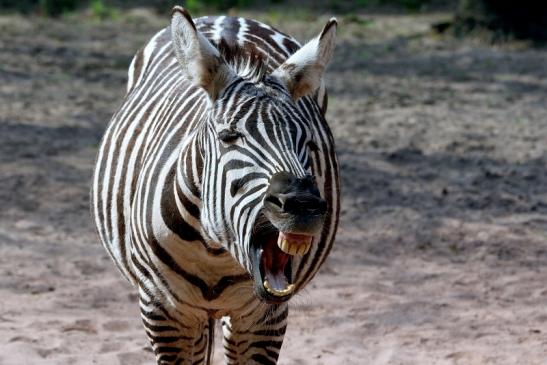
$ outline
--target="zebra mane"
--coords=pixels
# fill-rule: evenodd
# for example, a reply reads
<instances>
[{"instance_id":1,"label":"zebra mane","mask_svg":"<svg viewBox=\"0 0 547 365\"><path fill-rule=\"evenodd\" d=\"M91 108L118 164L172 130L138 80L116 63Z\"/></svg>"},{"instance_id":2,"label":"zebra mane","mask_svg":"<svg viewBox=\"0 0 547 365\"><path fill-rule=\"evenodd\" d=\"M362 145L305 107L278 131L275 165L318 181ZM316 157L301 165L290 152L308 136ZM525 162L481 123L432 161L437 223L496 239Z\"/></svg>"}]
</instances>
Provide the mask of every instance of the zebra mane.
<instances>
[{"instance_id":1,"label":"zebra mane","mask_svg":"<svg viewBox=\"0 0 547 365\"><path fill-rule=\"evenodd\" d=\"M254 46L245 48L238 45L230 44L223 39L216 45L216 46L226 62L237 75L251 82L257 83L263 80L269 70L269 58L255 48Z\"/></svg>"}]
</instances>

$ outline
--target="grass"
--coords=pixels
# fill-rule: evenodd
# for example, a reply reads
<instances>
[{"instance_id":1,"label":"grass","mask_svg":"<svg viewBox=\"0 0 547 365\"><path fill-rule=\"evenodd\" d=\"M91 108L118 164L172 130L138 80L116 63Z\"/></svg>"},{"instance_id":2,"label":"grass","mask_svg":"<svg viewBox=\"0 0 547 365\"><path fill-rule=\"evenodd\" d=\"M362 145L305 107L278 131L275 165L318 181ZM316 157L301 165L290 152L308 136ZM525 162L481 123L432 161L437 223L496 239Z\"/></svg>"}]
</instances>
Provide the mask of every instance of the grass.
<instances>
[{"instance_id":1,"label":"grass","mask_svg":"<svg viewBox=\"0 0 547 365\"><path fill-rule=\"evenodd\" d=\"M119 11L113 7L108 5L102 0L92 0L89 7L91 11L92 17L99 20L112 19L119 19Z\"/></svg>"}]
</instances>

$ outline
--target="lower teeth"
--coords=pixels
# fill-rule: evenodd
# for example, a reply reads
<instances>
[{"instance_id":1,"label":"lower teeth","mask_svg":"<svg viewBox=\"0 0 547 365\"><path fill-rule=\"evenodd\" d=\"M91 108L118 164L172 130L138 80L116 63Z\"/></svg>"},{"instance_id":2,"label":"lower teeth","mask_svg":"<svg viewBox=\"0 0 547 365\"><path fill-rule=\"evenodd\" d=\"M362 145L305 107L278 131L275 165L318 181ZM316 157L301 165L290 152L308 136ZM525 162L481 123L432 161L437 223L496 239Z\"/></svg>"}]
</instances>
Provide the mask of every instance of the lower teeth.
<instances>
[{"instance_id":1,"label":"lower teeth","mask_svg":"<svg viewBox=\"0 0 547 365\"><path fill-rule=\"evenodd\" d=\"M266 279L263 283L263 285L267 292L275 296L281 297L286 296L293 293L295 289L295 285L294 284L290 284L284 289L280 290L272 288L269 283Z\"/></svg>"}]
</instances>

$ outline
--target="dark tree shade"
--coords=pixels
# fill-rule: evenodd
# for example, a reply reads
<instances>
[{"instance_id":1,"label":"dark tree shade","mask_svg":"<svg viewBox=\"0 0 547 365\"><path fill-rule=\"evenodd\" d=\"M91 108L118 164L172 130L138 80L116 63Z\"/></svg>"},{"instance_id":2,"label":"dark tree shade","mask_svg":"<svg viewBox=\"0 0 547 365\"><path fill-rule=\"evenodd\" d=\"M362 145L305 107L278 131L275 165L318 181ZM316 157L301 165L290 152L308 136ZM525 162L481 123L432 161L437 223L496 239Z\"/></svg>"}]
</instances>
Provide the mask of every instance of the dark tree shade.
<instances>
[{"instance_id":1,"label":"dark tree shade","mask_svg":"<svg viewBox=\"0 0 547 365\"><path fill-rule=\"evenodd\" d=\"M487 29L500 36L511 36L522 39L530 39L540 41L547 41L547 1L539 0L460 0L459 7L454 24L456 32L460 34L479 29Z\"/></svg>"},{"instance_id":2,"label":"dark tree shade","mask_svg":"<svg viewBox=\"0 0 547 365\"><path fill-rule=\"evenodd\" d=\"M17 11L23 13L28 13L37 12L46 15L55 16L62 15L63 13L75 10L81 3L85 3L85 1L73 0L0 0L0 10L8 10Z\"/></svg>"}]
</instances>

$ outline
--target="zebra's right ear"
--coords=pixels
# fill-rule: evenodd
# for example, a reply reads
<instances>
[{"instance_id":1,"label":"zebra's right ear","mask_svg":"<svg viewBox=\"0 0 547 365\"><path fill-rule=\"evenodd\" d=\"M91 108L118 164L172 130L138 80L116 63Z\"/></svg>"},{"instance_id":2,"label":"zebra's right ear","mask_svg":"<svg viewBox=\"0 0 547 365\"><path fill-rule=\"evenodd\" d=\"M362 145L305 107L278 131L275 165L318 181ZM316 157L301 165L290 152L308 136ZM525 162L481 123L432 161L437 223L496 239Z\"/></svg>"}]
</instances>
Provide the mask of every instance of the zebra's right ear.
<instances>
[{"instance_id":1,"label":"zebra's right ear","mask_svg":"<svg viewBox=\"0 0 547 365\"><path fill-rule=\"evenodd\" d=\"M183 8L179 6L175 6L172 12L171 29L173 45L176 57L186 76L193 84L202 88L208 93L211 100L215 100L219 94L235 76L234 72L230 68L225 62L219 52L197 29L189 13Z\"/></svg>"}]
</instances>

